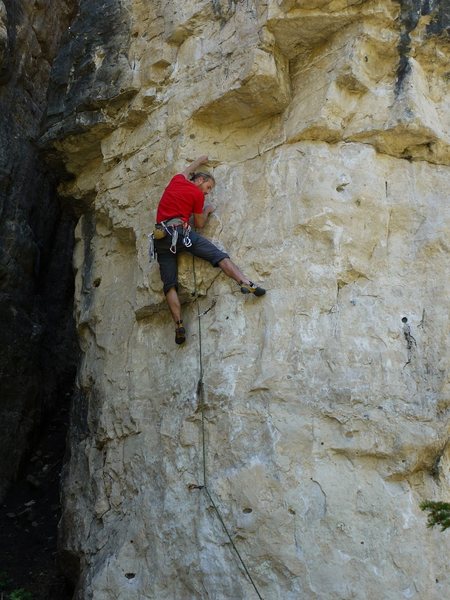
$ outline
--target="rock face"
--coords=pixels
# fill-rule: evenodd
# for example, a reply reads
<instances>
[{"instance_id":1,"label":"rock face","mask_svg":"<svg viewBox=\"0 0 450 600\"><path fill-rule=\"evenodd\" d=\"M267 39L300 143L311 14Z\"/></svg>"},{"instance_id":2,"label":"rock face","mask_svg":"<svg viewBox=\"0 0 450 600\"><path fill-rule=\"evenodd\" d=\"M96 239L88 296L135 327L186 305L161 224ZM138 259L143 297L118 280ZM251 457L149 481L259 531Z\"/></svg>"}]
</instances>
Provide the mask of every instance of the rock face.
<instances>
[{"instance_id":1,"label":"rock face","mask_svg":"<svg viewBox=\"0 0 450 600\"><path fill-rule=\"evenodd\" d=\"M21 1L0 1L0 323L0 421L3 427L0 442L0 499L16 470L33 433L56 401L60 403L65 400L61 396L75 376L77 348L72 316L73 278L71 263L73 244L74 217L63 210L56 193L57 178L44 162L36 146L42 117L46 110L46 100L50 69L62 32L68 27L73 1Z\"/></svg>"},{"instance_id":2,"label":"rock face","mask_svg":"<svg viewBox=\"0 0 450 600\"><path fill-rule=\"evenodd\" d=\"M61 541L68 569L78 583L76 599L271 599L443 599L450 589L448 536L427 529L418 503L424 499L447 499L450 492L448 341L449 219L449 2L381 1L298 2L294 0L151 2L109 0L96 7L83 0L55 66L47 128L41 143L63 158L74 178L60 188L82 211L76 232L76 317L82 349L66 476ZM254 281L264 281L269 291L263 299L247 298L217 270L197 260L194 278L191 258L180 255L180 281L189 341L176 348L156 264L148 264L147 241L158 199L169 178L200 154L208 154L217 183L212 199L216 207L205 234L225 247ZM253 581L252 585L211 503L216 506Z\"/></svg>"}]
</instances>

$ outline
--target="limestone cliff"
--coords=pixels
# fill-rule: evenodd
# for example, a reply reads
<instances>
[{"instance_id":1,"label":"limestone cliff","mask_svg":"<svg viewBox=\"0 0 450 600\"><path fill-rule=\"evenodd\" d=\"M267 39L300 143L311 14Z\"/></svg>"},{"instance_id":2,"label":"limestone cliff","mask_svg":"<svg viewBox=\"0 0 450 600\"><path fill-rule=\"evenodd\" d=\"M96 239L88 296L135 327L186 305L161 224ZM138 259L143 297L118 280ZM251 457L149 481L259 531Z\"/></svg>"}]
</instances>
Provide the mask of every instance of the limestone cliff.
<instances>
[{"instance_id":1,"label":"limestone cliff","mask_svg":"<svg viewBox=\"0 0 450 600\"><path fill-rule=\"evenodd\" d=\"M418 505L423 498L442 499L450 497L448 334L450 140L448 2L320 0L165 1L107 0L97 3L82 0L54 67L47 127L40 144L63 161L74 177L59 188L82 212L76 231L76 317L82 351L65 483L65 506L60 539L80 600L146 599L280 599L439 600L449 594L448 537L427 529ZM158 199L169 178L199 154L208 154L217 183L213 199L216 209L205 234L225 247L255 281L264 281L269 291L263 299L243 298L236 286L208 265L195 262L196 285L190 258L179 257L188 343L176 348L156 265L148 263L147 240ZM251 584L210 502L215 502L256 587ZM200 368L198 311L200 316L204 399L203 413L198 398ZM203 430L209 497L203 489Z\"/></svg>"}]
</instances>

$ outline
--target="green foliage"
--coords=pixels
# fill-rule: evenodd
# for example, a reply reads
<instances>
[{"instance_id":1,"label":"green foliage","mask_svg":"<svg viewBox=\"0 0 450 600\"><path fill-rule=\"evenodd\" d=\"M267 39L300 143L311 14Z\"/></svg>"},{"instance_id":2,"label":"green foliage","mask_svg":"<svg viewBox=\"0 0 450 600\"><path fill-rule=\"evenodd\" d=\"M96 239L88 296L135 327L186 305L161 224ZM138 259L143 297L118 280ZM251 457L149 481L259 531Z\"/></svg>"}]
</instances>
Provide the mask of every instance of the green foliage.
<instances>
[{"instance_id":1,"label":"green foliage","mask_svg":"<svg viewBox=\"0 0 450 600\"><path fill-rule=\"evenodd\" d=\"M0 571L0 591L4 590L10 586L12 582L6 571Z\"/></svg>"},{"instance_id":2,"label":"green foliage","mask_svg":"<svg viewBox=\"0 0 450 600\"><path fill-rule=\"evenodd\" d=\"M33 600L33 594L23 588L17 588L10 590L13 586L13 580L11 579L6 571L0 571L0 596L1 600Z\"/></svg>"},{"instance_id":3,"label":"green foliage","mask_svg":"<svg viewBox=\"0 0 450 600\"><path fill-rule=\"evenodd\" d=\"M12 591L9 595L9 600L32 600L32 596L31 592L28 591L23 588L19 588L17 589Z\"/></svg>"},{"instance_id":4,"label":"green foliage","mask_svg":"<svg viewBox=\"0 0 450 600\"><path fill-rule=\"evenodd\" d=\"M420 508L425 511L428 511L428 516L427 527L441 526L441 531L443 531L450 527L450 503L445 502L425 501L420 504Z\"/></svg>"}]
</instances>

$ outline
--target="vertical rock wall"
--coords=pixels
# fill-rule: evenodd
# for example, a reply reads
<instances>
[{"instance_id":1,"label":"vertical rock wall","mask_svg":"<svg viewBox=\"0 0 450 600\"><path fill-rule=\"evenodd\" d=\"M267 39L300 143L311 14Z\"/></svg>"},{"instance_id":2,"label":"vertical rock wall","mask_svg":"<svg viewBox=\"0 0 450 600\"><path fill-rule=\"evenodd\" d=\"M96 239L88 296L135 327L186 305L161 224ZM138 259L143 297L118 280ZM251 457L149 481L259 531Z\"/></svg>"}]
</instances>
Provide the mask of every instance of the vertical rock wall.
<instances>
[{"instance_id":1,"label":"vertical rock wall","mask_svg":"<svg viewBox=\"0 0 450 600\"><path fill-rule=\"evenodd\" d=\"M2 432L0 438L0 498L14 476L31 436L53 405L69 399L60 397L73 380L77 361L77 349L72 318L73 278L71 263L74 221L71 211L63 212L56 193L57 176L45 164L36 146L42 117L46 110L47 92L51 65L62 33L69 25L73 1L6 1L0 2L0 330L0 418Z\"/></svg>"},{"instance_id":2,"label":"vertical rock wall","mask_svg":"<svg viewBox=\"0 0 450 600\"><path fill-rule=\"evenodd\" d=\"M442 599L449 592L448 537L427 529L418 503L425 498L448 499L450 492L448 341L449 219L448 2L308 2L308 8L296 0L152 2L108 0L95 6L84 0L57 62L48 128L42 142L59 154L75 177L60 190L75 200L82 213L76 232L76 315L82 350L65 485L62 544L73 578L78 580L77 599L243 599L257 597L204 491L195 487L203 482L202 419L198 404L199 343L192 260L180 256L180 277L188 342L176 348L156 265L148 263L146 239L160 195L170 176L199 154L208 154L218 184L212 198L217 208L205 233L227 249L253 280L264 281L269 293L262 299L242 297L235 285L210 266L195 262L196 290L200 296L206 466L209 489L262 598L269 599Z\"/></svg>"}]
</instances>

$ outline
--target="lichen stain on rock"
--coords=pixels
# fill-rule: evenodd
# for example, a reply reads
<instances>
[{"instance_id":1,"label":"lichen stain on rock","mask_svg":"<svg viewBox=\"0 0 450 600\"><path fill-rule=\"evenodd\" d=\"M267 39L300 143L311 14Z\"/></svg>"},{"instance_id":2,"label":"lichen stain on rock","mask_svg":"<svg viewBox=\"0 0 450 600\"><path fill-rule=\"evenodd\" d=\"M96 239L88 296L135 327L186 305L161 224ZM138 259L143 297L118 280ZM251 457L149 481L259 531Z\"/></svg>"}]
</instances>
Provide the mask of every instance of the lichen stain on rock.
<instances>
[{"instance_id":1,"label":"lichen stain on rock","mask_svg":"<svg viewBox=\"0 0 450 600\"><path fill-rule=\"evenodd\" d=\"M450 3L446 0L435 2L428 0L399 0L401 8L399 18L401 26L400 38L398 46L399 57L399 64L397 70L396 92L399 93L402 87L402 83L410 69L409 57L411 50L411 34L418 25L421 19L426 23L425 34L429 37L439 36L443 45L450 32Z\"/></svg>"},{"instance_id":2,"label":"lichen stain on rock","mask_svg":"<svg viewBox=\"0 0 450 600\"><path fill-rule=\"evenodd\" d=\"M432 18L427 28L427 33L430 35L439 35L448 38L450 31L450 3L446 0L442 0L439 2L430 2L433 6L433 12L430 6L430 13L432 14Z\"/></svg>"}]
</instances>

